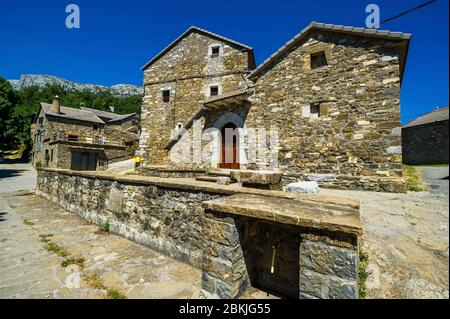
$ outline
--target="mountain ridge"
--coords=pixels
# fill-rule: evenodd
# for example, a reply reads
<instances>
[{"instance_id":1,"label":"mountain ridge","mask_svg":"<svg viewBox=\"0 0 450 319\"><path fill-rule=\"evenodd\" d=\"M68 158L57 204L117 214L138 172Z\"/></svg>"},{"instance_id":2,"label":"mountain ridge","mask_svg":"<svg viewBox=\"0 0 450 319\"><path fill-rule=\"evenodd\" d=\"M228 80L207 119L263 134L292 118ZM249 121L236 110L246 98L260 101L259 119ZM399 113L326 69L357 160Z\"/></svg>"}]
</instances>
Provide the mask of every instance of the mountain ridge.
<instances>
[{"instance_id":1,"label":"mountain ridge","mask_svg":"<svg viewBox=\"0 0 450 319\"><path fill-rule=\"evenodd\" d=\"M22 74L19 80L8 80L15 90L21 90L28 87L34 86L43 87L50 84L60 85L68 91L88 91L94 93L105 91L110 92L112 95L117 96L142 95L142 88L131 84L117 84L109 87L107 86L91 84L85 84L72 81L52 75L42 74Z\"/></svg>"}]
</instances>

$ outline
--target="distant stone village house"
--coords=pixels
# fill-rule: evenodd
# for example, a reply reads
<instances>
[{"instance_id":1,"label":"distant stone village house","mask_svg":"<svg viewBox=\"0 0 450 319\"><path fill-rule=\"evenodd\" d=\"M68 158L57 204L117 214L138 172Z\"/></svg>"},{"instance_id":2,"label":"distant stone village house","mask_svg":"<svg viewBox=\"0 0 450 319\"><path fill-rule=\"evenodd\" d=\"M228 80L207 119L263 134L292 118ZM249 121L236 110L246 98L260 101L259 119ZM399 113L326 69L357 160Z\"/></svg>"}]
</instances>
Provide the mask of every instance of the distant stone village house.
<instances>
[{"instance_id":1,"label":"distant stone village house","mask_svg":"<svg viewBox=\"0 0 450 319\"><path fill-rule=\"evenodd\" d=\"M135 113L123 115L82 107L78 109L62 106L60 104L59 98L55 97L52 104L41 103L41 107L33 123L31 130L31 136L33 140L32 159L32 165L36 166L77 170L103 170L111 163L131 158L133 157L138 145L139 135L139 118Z\"/></svg>"},{"instance_id":2,"label":"distant stone village house","mask_svg":"<svg viewBox=\"0 0 450 319\"><path fill-rule=\"evenodd\" d=\"M201 162L180 165L185 169L199 170L236 169L275 169L283 172L283 184L300 180L316 180L326 187L400 192L405 191L402 173L400 118L400 90L411 34L318 23L313 22L256 68L253 49L249 46L196 27L191 27L142 67L144 78L144 95L141 118L142 124L138 153L147 167L158 166L168 169L181 166L172 162L170 154L178 148L184 149L182 136L173 139L174 131L192 135L196 124L205 132L212 127L223 132L226 128L242 129L231 142L222 140L212 147L208 157L202 157ZM241 161L250 150L241 134L247 128L265 128L268 132L273 126L278 129L278 144L276 149L269 150L265 159L250 163ZM232 150L232 161L224 161L224 150ZM277 166L272 165L275 153Z\"/></svg>"},{"instance_id":3,"label":"distant stone village house","mask_svg":"<svg viewBox=\"0 0 450 319\"><path fill-rule=\"evenodd\" d=\"M437 164L449 164L449 106L439 108L420 117L408 123L402 127L403 162L406 164L416 165Z\"/></svg>"}]
</instances>

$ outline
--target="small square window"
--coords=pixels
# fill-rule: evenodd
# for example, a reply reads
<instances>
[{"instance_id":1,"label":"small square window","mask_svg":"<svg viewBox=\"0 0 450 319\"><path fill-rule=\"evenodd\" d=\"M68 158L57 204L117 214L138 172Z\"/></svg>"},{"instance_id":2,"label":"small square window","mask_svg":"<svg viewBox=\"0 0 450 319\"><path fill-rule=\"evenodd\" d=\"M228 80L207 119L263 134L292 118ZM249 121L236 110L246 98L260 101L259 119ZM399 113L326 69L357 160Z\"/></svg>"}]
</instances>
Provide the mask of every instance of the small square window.
<instances>
[{"instance_id":1,"label":"small square window","mask_svg":"<svg viewBox=\"0 0 450 319\"><path fill-rule=\"evenodd\" d=\"M220 47L218 46L214 47L212 47L211 50L211 57L218 57L220 52Z\"/></svg>"},{"instance_id":2,"label":"small square window","mask_svg":"<svg viewBox=\"0 0 450 319\"><path fill-rule=\"evenodd\" d=\"M163 90L162 93L163 102L170 102L170 90Z\"/></svg>"},{"instance_id":3,"label":"small square window","mask_svg":"<svg viewBox=\"0 0 450 319\"><path fill-rule=\"evenodd\" d=\"M78 134L70 133L68 134L67 135L67 139L70 141L78 141L79 137L79 135Z\"/></svg>"},{"instance_id":4,"label":"small square window","mask_svg":"<svg viewBox=\"0 0 450 319\"><path fill-rule=\"evenodd\" d=\"M318 104L314 105L311 105L310 110L310 117L313 118L319 118L320 116L320 105Z\"/></svg>"},{"instance_id":5,"label":"small square window","mask_svg":"<svg viewBox=\"0 0 450 319\"><path fill-rule=\"evenodd\" d=\"M313 54L311 54L311 69L320 68L318 67L326 66L327 64L327 62L325 52L322 52L324 51Z\"/></svg>"},{"instance_id":6,"label":"small square window","mask_svg":"<svg viewBox=\"0 0 450 319\"><path fill-rule=\"evenodd\" d=\"M219 93L219 87L217 86L211 86L210 89L210 96L217 96Z\"/></svg>"}]
</instances>

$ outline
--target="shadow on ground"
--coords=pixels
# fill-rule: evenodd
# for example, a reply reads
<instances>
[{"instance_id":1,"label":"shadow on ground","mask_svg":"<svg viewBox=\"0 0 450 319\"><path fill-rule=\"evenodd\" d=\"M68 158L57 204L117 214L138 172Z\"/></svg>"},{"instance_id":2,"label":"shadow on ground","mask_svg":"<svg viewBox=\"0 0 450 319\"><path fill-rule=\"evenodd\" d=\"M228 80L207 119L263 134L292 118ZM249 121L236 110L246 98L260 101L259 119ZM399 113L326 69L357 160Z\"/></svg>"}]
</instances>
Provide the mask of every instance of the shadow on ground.
<instances>
[{"instance_id":1,"label":"shadow on ground","mask_svg":"<svg viewBox=\"0 0 450 319\"><path fill-rule=\"evenodd\" d=\"M3 222L7 220L5 217L7 214L6 212L0 212L0 222Z\"/></svg>"},{"instance_id":2,"label":"shadow on ground","mask_svg":"<svg viewBox=\"0 0 450 319\"><path fill-rule=\"evenodd\" d=\"M23 175L23 172L25 172L28 170L20 169L0 169L0 179L6 178L10 178L18 176Z\"/></svg>"}]
</instances>

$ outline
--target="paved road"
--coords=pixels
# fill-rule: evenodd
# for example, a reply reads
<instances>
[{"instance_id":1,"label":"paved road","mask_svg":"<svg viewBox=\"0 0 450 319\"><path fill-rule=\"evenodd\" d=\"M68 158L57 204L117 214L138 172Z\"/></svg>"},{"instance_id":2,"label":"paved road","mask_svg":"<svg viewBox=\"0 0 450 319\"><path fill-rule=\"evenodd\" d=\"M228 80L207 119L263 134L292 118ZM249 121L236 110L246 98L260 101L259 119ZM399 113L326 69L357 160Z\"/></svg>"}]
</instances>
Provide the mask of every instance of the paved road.
<instances>
[{"instance_id":1,"label":"paved road","mask_svg":"<svg viewBox=\"0 0 450 319\"><path fill-rule=\"evenodd\" d=\"M361 215L364 231L361 241L363 248L369 255L368 277L367 284L369 298L449 298L449 192L448 167L418 167L428 188L428 192L409 192L405 194L382 193L355 191L321 190L321 194L344 195L360 198L361 202Z\"/></svg>"},{"instance_id":2,"label":"paved road","mask_svg":"<svg viewBox=\"0 0 450 319\"><path fill-rule=\"evenodd\" d=\"M35 171L28 164L0 164L0 298L107 298L107 290L113 288L123 293L127 298L199 298L201 271L186 264L176 261L157 252L112 234L103 234L98 232L98 227L87 223L75 215L65 211L50 202L34 195L35 180L36 176ZM74 257L81 257L85 259L83 266L71 265L65 267L61 264L65 258L47 249L43 237L63 248Z\"/></svg>"},{"instance_id":3,"label":"paved road","mask_svg":"<svg viewBox=\"0 0 450 319\"><path fill-rule=\"evenodd\" d=\"M89 224L75 215L64 210L50 202L34 195L35 180L36 176L35 171L28 164L16 164L12 165L0 164L0 298L107 298L108 287L119 290L128 298L196 298L200 297L201 271L188 265L170 258L160 253L115 235L98 233L98 226ZM63 267L61 263L65 258L47 249L43 239L47 239L63 248L74 257L81 257L85 259L83 266L71 265ZM243 297L248 299L261 298L273 298L253 288Z\"/></svg>"},{"instance_id":4,"label":"paved road","mask_svg":"<svg viewBox=\"0 0 450 319\"><path fill-rule=\"evenodd\" d=\"M449 193L449 167L432 167L420 166L416 168L418 169L424 182L427 184L429 192L435 195L445 197L448 199Z\"/></svg>"},{"instance_id":5,"label":"paved road","mask_svg":"<svg viewBox=\"0 0 450 319\"><path fill-rule=\"evenodd\" d=\"M14 192L21 190L30 190L35 188L36 178L36 172L30 164L24 163L20 163L18 164L0 164L0 193Z\"/></svg>"}]
</instances>

